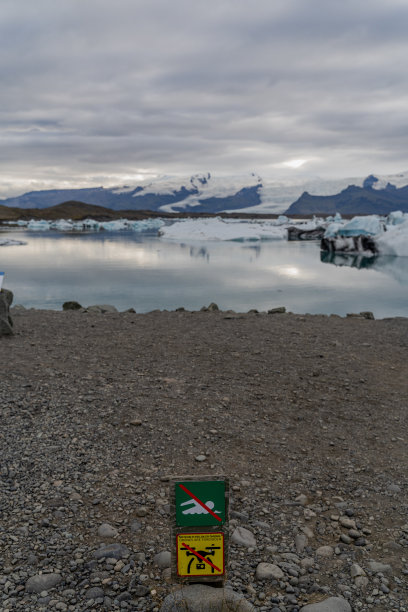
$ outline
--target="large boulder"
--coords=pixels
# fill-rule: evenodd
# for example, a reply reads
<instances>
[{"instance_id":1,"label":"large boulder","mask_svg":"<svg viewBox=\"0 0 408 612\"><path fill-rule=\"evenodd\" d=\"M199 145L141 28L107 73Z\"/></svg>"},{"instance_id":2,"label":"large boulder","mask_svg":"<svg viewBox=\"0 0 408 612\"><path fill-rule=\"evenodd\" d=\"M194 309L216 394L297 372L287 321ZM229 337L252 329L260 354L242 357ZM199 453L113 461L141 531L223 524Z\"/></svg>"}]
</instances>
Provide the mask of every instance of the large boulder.
<instances>
[{"instance_id":1,"label":"large boulder","mask_svg":"<svg viewBox=\"0 0 408 612\"><path fill-rule=\"evenodd\" d=\"M10 307L12 303L13 299L13 293L5 288L0 291L0 335L9 335L13 334L13 323L12 319L10 315Z\"/></svg>"},{"instance_id":2,"label":"large boulder","mask_svg":"<svg viewBox=\"0 0 408 612\"><path fill-rule=\"evenodd\" d=\"M235 592L231 589L227 588L216 588L201 584L196 584L179 589L166 597L160 609L160 612L179 612L182 610L186 612L254 612L255 609L250 602L246 600L244 596Z\"/></svg>"}]
</instances>

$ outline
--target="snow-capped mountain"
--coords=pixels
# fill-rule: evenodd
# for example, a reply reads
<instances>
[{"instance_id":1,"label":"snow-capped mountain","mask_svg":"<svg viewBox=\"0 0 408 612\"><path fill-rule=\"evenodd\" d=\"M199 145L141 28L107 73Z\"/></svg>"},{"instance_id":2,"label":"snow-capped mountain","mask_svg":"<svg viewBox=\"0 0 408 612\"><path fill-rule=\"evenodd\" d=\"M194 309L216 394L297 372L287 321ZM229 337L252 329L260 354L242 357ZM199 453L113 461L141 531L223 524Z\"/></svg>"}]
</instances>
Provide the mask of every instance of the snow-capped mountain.
<instances>
[{"instance_id":1,"label":"snow-capped mountain","mask_svg":"<svg viewBox=\"0 0 408 612\"><path fill-rule=\"evenodd\" d=\"M260 214L285 212L289 209L296 214L327 211L331 212L352 194L346 191L351 187L358 189L353 191L353 205L363 200L367 203L366 207L382 206L389 201L391 206L406 202L408 207L408 190L402 189L408 185L408 171L390 176L371 176L363 178L327 179L314 178L291 181L283 180L264 179L255 174L225 177L208 174L197 174L189 177L169 176L162 176L132 185L79 189L36 191L27 193L17 197L0 200L1 205L23 208L46 208L71 200L94 204L115 210L149 210L167 212L203 212L211 213L239 211ZM370 211L363 209L364 214L371 212L383 213L380 209ZM335 199L341 195L340 201ZM324 203L324 209L319 209Z\"/></svg>"}]
</instances>

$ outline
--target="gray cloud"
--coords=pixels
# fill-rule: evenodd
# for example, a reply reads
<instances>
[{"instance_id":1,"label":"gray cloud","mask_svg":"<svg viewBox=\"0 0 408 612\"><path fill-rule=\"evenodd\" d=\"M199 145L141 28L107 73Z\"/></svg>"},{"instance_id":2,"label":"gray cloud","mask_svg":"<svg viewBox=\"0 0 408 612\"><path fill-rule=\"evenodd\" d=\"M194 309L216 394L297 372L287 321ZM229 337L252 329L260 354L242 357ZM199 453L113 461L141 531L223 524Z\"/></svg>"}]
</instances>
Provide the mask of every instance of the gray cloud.
<instances>
[{"instance_id":1,"label":"gray cloud","mask_svg":"<svg viewBox=\"0 0 408 612\"><path fill-rule=\"evenodd\" d=\"M253 0L212 0L205 2L154 0L66 0L60 3L53 0L3 0L0 12L0 156L1 164L0 193L3 197L26 187L62 185L66 181L83 186L105 178L120 182L121 177L146 171L187 173L201 171L231 173L256 171L263 175L278 173L279 164L290 159L311 160L302 168L327 176L399 171L408 168L408 155L406 150L408 87L406 74L408 6L405 0L342 0Z\"/></svg>"}]
</instances>

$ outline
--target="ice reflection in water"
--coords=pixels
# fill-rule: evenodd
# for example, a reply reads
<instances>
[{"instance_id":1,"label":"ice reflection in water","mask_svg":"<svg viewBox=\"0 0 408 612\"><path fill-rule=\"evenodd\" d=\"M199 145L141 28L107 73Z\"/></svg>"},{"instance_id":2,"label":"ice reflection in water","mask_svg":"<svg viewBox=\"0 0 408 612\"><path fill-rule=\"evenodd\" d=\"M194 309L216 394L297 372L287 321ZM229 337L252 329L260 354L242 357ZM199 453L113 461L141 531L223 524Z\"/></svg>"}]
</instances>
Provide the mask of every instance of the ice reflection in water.
<instances>
[{"instance_id":1,"label":"ice reflection in water","mask_svg":"<svg viewBox=\"0 0 408 612\"><path fill-rule=\"evenodd\" d=\"M136 235L132 233L64 234L53 232L30 234L20 230L7 232L7 237L27 241L28 245L4 247L0 252L0 269L6 272L5 286L15 292L15 302L30 307L60 309L64 301L74 299L82 304L111 303L121 310L133 307L140 313L155 309L174 309L181 306L194 311L214 301L223 309L232 309L243 312L253 308L264 310L283 305L292 312L329 313L343 314L371 309L377 317L394 316L408 316L408 258L377 258L369 265L355 258L347 261L361 262L353 267L339 264L337 258L330 262L320 253L319 244L278 241L264 242L250 245L240 242L205 242L186 244L165 241L153 235Z\"/></svg>"}]
</instances>

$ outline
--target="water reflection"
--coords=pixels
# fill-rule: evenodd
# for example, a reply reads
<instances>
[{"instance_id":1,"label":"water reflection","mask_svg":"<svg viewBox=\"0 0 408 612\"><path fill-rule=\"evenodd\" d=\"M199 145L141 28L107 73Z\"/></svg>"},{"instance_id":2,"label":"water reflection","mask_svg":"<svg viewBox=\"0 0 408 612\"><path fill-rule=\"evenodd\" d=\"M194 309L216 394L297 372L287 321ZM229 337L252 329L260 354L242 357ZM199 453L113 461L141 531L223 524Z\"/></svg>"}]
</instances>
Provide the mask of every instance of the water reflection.
<instances>
[{"instance_id":1,"label":"water reflection","mask_svg":"<svg viewBox=\"0 0 408 612\"><path fill-rule=\"evenodd\" d=\"M203 247L196 247L190 246L190 256L194 258L200 258L204 259L208 261L210 260L210 255L207 248Z\"/></svg>"},{"instance_id":2,"label":"water reflection","mask_svg":"<svg viewBox=\"0 0 408 612\"><path fill-rule=\"evenodd\" d=\"M63 234L55 232L32 234L15 230L8 237L26 241L28 245L4 247L0 251L0 269L6 272L5 286L15 293L15 301L28 307L60 309L63 302L74 299L82 304L111 303L121 310L133 307L140 313L158 308L173 310L180 306L196 311L214 300L224 311L230 308L242 312L255 308L262 311L281 305L294 312L335 313L342 315L352 311L373 310L376 316L408 316L408 258L368 257L320 253L318 244L280 241L267 241L251 245L235 242L205 242L185 244L161 240L156 236L122 232L105 234Z\"/></svg>"},{"instance_id":3,"label":"water reflection","mask_svg":"<svg viewBox=\"0 0 408 612\"><path fill-rule=\"evenodd\" d=\"M384 256L373 255L368 257L361 254L350 254L321 251L320 257L322 262L332 264L339 267L345 266L359 269L360 270L369 269L377 271L388 275L395 279L399 283L408 287L408 257Z\"/></svg>"}]
</instances>

